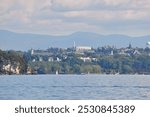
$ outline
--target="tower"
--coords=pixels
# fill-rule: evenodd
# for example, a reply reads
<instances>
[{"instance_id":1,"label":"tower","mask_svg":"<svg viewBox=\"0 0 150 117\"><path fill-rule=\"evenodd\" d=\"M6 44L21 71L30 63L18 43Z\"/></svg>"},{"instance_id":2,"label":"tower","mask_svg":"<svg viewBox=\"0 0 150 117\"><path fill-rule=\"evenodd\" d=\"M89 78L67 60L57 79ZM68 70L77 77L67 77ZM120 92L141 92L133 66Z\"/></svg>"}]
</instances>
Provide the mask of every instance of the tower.
<instances>
[{"instance_id":1,"label":"tower","mask_svg":"<svg viewBox=\"0 0 150 117\"><path fill-rule=\"evenodd\" d=\"M34 53L34 49L31 49L31 55L35 54Z\"/></svg>"},{"instance_id":2,"label":"tower","mask_svg":"<svg viewBox=\"0 0 150 117\"><path fill-rule=\"evenodd\" d=\"M129 47L127 48L132 49L132 47L131 43L129 43Z\"/></svg>"},{"instance_id":3,"label":"tower","mask_svg":"<svg viewBox=\"0 0 150 117\"><path fill-rule=\"evenodd\" d=\"M74 40L73 47L73 52L77 51L76 50L76 44Z\"/></svg>"},{"instance_id":4,"label":"tower","mask_svg":"<svg viewBox=\"0 0 150 117\"><path fill-rule=\"evenodd\" d=\"M74 44L73 46L74 50L76 48L76 44L74 40Z\"/></svg>"}]
</instances>

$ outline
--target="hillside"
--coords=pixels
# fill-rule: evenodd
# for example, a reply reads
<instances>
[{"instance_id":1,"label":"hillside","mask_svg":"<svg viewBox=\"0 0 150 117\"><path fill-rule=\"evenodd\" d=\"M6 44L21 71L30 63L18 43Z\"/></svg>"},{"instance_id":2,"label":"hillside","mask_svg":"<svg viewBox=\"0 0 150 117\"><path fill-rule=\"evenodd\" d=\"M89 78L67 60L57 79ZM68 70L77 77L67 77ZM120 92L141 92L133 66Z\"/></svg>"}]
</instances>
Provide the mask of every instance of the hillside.
<instances>
[{"instance_id":1,"label":"hillside","mask_svg":"<svg viewBox=\"0 0 150 117\"><path fill-rule=\"evenodd\" d=\"M90 46L94 47L94 48L103 46L108 45L119 47L126 47L131 43L133 47L145 47L147 42L150 41L150 35L139 37L131 37L124 35L116 35L118 34L110 35L102 35L94 33L86 32L80 32L74 33L70 35L64 36L60 36L42 35L38 34L20 33L16 33L4 30L0 30L0 49L7 50L13 49L14 50L27 50L31 48L38 49L45 49L49 47L57 47L64 48L71 47L73 46L73 42L75 41L77 46L82 46L80 45L86 46Z\"/></svg>"},{"instance_id":2,"label":"hillside","mask_svg":"<svg viewBox=\"0 0 150 117\"><path fill-rule=\"evenodd\" d=\"M1 51L0 49L0 74L22 74L26 73L27 65L25 61L22 56L17 53L18 52L13 51L9 51L5 52L7 51Z\"/></svg>"}]
</instances>

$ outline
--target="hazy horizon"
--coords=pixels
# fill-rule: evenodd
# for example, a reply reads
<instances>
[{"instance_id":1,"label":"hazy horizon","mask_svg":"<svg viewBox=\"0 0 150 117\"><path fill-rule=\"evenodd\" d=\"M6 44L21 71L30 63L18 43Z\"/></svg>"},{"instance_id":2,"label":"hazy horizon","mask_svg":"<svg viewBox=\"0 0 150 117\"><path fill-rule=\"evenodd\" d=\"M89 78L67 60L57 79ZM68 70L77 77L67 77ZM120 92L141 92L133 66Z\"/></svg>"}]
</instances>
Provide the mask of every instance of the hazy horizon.
<instances>
[{"instance_id":1,"label":"hazy horizon","mask_svg":"<svg viewBox=\"0 0 150 117\"><path fill-rule=\"evenodd\" d=\"M105 34L101 33L95 32L90 31L92 32L88 31L81 31L73 32L66 34L47 34L32 32L22 32L10 30L4 29L0 29L0 31L4 31L9 32L20 34L29 34L33 35L31 34L36 35L47 36L45 35L50 36L69 36L74 34L81 33L81 34L84 33L96 34L104 36L118 35L126 36L131 37L137 37L150 36L150 32L149 34L141 35L135 35L137 36L133 35L122 34L116 33Z\"/></svg>"},{"instance_id":2,"label":"hazy horizon","mask_svg":"<svg viewBox=\"0 0 150 117\"><path fill-rule=\"evenodd\" d=\"M90 46L94 48L110 45L108 46L114 46L118 48L124 47L128 47L129 44L132 44L133 47L140 47L144 48L146 47L146 43L150 41L150 35L139 37L132 37L124 35L101 35L96 33L84 32L80 32L74 33L70 35L60 36L43 35L28 33L16 33L4 30L0 30L0 49L5 50L28 50L32 48L35 49L46 49L49 47L53 47L64 48L73 47L74 40L76 42L77 46Z\"/></svg>"}]
</instances>

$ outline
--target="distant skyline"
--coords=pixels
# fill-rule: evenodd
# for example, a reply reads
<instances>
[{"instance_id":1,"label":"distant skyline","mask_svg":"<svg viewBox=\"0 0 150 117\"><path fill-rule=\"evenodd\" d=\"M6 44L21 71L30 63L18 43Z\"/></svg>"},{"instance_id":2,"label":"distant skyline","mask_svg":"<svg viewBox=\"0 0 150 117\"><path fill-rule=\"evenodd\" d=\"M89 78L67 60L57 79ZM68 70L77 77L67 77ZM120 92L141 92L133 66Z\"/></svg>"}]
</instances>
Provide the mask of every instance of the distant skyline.
<instances>
[{"instance_id":1,"label":"distant skyline","mask_svg":"<svg viewBox=\"0 0 150 117\"><path fill-rule=\"evenodd\" d=\"M0 30L7 30L15 32L28 33L44 34L53 35L67 35L76 32L93 32L101 34L122 34L131 36L135 36L150 35L150 0L33 0L27 1L29 0L0 0Z\"/></svg>"}]
</instances>

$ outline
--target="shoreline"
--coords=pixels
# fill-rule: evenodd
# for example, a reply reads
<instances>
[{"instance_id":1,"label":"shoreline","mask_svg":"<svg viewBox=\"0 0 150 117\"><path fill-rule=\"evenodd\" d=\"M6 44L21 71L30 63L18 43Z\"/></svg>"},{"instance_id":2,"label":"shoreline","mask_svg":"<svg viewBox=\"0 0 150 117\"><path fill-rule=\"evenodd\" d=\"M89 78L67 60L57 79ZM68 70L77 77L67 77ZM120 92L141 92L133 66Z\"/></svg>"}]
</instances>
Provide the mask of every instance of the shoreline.
<instances>
[{"instance_id":1,"label":"shoreline","mask_svg":"<svg viewBox=\"0 0 150 117\"><path fill-rule=\"evenodd\" d=\"M10 74L12 75L6 74L1 74L0 76L44 76L48 75L53 76L66 76L64 75L69 76L69 75L76 76L91 76L89 75L94 76L94 75L101 76L137 76L135 75L140 76L144 76L142 75L147 76L149 76L150 74Z\"/></svg>"}]
</instances>

